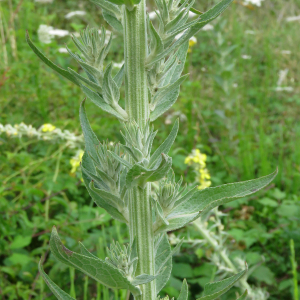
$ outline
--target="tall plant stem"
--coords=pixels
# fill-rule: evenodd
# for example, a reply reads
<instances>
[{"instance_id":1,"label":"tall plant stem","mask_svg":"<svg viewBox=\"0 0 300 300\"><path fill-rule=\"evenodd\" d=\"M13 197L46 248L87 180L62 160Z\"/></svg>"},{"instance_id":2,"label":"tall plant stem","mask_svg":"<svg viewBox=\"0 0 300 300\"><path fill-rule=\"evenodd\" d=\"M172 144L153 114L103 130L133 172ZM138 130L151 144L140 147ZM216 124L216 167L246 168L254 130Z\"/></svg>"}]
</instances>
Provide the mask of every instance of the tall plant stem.
<instances>
[{"instance_id":1,"label":"tall plant stem","mask_svg":"<svg viewBox=\"0 0 300 300\"><path fill-rule=\"evenodd\" d=\"M126 111L131 121L135 120L140 127L144 128L149 117L148 89L147 88L147 76L145 68L145 64L147 53L147 37L145 0L142 0L131 12L124 7L124 19L125 73ZM129 208L130 212L129 227L131 242L135 238L137 243L138 263L136 275L145 274L154 275L155 270L154 253L154 237L152 225L152 216L149 196L150 190L149 183L146 188L142 189L138 187L134 188L130 191L130 203ZM141 286L142 292L141 296L136 297L136 300L153 300L156 298L155 281Z\"/></svg>"}]
</instances>

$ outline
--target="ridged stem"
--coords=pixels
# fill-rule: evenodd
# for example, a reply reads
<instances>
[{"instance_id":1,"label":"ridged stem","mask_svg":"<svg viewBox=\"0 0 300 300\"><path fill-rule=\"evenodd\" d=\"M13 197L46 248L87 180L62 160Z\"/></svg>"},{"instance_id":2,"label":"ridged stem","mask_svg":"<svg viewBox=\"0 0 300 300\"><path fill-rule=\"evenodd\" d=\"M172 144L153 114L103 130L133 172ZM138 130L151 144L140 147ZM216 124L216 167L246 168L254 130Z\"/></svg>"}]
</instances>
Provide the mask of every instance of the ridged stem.
<instances>
[{"instance_id":1,"label":"ridged stem","mask_svg":"<svg viewBox=\"0 0 300 300\"><path fill-rule=\"evenodd\" d=\"M147 76L145 68L145 64L147 55L147 42L146 11L145 0L142 0L131 12L124 7L124 33L125 55L125 91L126 95L125 102L125 108L130 120L135 120L140 127L144 128L149 117L148 89L147 86ZM131 189L129 197L129 229L131 241L135 238L137 243L138 261L137 271L135 275L146 274L154 275L155 271L154 250L154 237L152 225L152 216L149 196L150 190L149 183L145 189L137 187ZM156 300L155 280L151 282L140 286L142 291L142 295L135 298L137 300Z\"/></svg>"}]
</instances>

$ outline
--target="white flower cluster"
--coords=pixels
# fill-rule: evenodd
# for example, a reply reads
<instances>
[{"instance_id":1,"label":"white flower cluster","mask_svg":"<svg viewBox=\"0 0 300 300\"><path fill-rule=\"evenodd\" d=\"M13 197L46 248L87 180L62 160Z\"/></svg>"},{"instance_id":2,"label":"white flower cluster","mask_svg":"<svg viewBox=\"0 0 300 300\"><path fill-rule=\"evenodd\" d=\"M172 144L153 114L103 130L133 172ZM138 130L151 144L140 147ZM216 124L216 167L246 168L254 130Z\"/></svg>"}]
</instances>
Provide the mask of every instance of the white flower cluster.
<instances>
[{"instance_id":1,"label":"white flower cluster","mask_svg":"<svg viewBox=\"0 0 300 300\"><path fill-rule=\"evenodd\" d=\"M31 125L27 125L23 123L13 125L9 124L5 124L7 125L0 124L0 135L4 133L9 137L17 137L21 138L22 136L26 136L39 139L46 141L57 141L61 140L65 141L68 147L73 148L77 147L79 145L83 144L83 136L78 136L71 132L67 130L62 130L56 127L51 124L43 124L40 128L36 129Z\"/></svg>"},{"instance_id":2,"label":"white flower cluster","mask_svg":"<svg viewBox=\"0 0 300 300\"><path fill-rule=\"evenodd\" d=\"M49 44L55 36L59 37L63 37L69 35L69 30L55 29L51 26L41 24L39 27L38 31L38 35L39 39L42 43Z\"/></svg>"},{"instance_id":3,"label":"white flower cluster","mask_svg":"<svg viewBox=\"0 0 300 300\"><path fill-rule=\"evenodd\" d=\"M253 5L260 7L261 7L261 5L262 1L265 1L263 0L245 0L244 3L246 5L250 5L248 4Z\"/></svg>"}]
</instances>

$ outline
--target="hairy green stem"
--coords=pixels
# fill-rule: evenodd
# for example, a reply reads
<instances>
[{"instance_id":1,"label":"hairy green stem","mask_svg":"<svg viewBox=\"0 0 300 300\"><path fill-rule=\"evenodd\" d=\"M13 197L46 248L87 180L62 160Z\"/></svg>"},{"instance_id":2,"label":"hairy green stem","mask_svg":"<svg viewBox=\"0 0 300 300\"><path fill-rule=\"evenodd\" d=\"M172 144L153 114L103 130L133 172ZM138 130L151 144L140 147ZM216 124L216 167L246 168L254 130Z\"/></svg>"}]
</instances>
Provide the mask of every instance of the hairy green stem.
<instances>
[{"instance_id":1,"label":"hairy green stem","mask_svg":"<svg viewBox=\"0 0 300 300\"><path fill-rule=\"evenodd\" d=\"M124 19L125 73L126 111L131 121L135 120L140 127L144 128L149 117L149 104L148 99L147 76L145 68L145 64L147 55L147 37L145 0L142 0L131 12L124 7ZM150 190L150 184L148 183L146 188L142 189L138 187L133 188L130 192L129 217L129 227L131 242L135 238L137 243L138 261L136 276L142 274L147 274L154 275L155 271L154 252L154 237L152 225L152 216L149 196ZM156 299L155 280L141 286L142 295L135 298L138 300L152 300Z\"/></svg>"}]
</instances>

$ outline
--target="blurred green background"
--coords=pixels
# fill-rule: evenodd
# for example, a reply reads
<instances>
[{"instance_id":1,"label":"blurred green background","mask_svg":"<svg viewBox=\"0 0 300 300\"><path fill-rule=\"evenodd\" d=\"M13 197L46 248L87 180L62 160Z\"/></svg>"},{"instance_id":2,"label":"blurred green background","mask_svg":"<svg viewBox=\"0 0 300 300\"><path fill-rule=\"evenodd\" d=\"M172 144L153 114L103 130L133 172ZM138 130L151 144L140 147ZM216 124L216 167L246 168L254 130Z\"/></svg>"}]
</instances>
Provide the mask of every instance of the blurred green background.
<instances>
[{"instance_id":1,"label":"blurred green background","mask_svg":"<svg viewBox=\"0 0 300 300\"><path fill-rule=\"evenodd\" d=\"M250 268L248 283L254 288L260 288L266 295L254 299L295 299L295 278L300 266L300 119L300 71L297 65L300 60L300 37L299 30L300 0L264 0L258 5L236 0L225 13L209 27L197 33L197 43L190 48L184 72L189 74L189 80L184 81L178 101L167 114L159 118L154 125L160 130L154 143L154 148L167 136L175 119L179 116L181 121L180 131L171 152L176 174L184 176L184 181L191 185L195 180L195 172L183 162L194 148L207 155L207 168L211 175L212 186L249 179L269 174L278 166L279 173L273 184L256 195L233 202L219 209L223 214L220 232L213 231L217 238L221 236L226 254L238 270L240 261L247 261ZM49 252L48 243L52 226L56 225L67 248L78 249L77 241L82 241L88 249L104 259L106 247L113 239L128 242L126 227L114 220L102 209L95 207L82 183L79 168L75 171L79 150L83 148L78 112L80 103L84 97L80 89L56 74L41 62L26 44L25 33L26 28L34 42L52 61L64 68L80 69L74 60L63 50L66 44L74 50L70 36L54 36L49 43L44 43L38 33L41 24L77 33L88 25L99 28L104 22L100 10L87 1L52 0L1 0L0 8L0 182L0 299L55 299L37 273L37 262L43 257L45 270L54 281L79 299L126 299L126 291L113 292L100 286L80 273L56 262ZM186 237L181 252L175 256L172 276L162 295L177 296L183 278L188 278L191 300L201 295L205 283L216 280L229 273L218 260L220 253L205 241L197 226L191 225L168 235L175 244L179 237ZM86 107L91 124L99 139L121 140L119 121L99 110L88 101ZM118 64L123 61L122 37L114 31L114 41L106 63L113 61ZM298 269L292 273L290 239L294 240ZM197 9L204 11L217 2L210 0L195 3ZM47 131L43 124L51 124L63 132L60 138ZM241 287L236 287L220 299L235 299ZM85 11L68 18L67 14L75 11ZM21 121L37 130L20 126ZM216 221L213 215L209 222L213 225ZM153 3L149 3L149 11L153 10ZM69 141L78 136L76 142Z\"/></svg>"}]
</instances>

